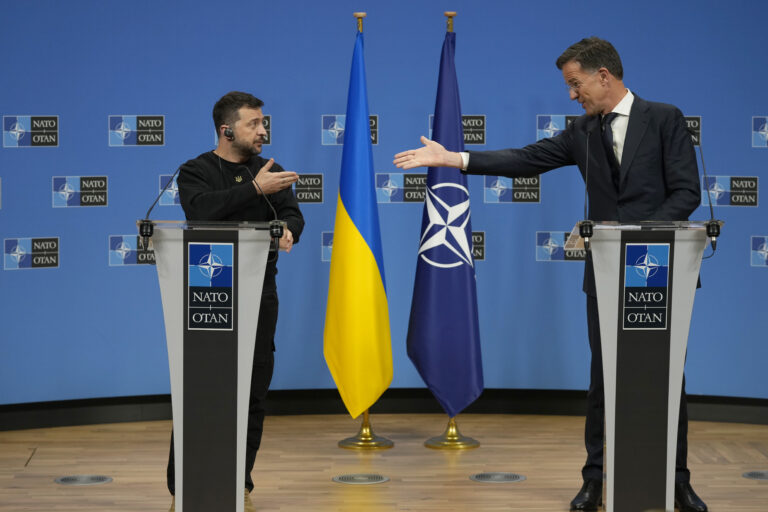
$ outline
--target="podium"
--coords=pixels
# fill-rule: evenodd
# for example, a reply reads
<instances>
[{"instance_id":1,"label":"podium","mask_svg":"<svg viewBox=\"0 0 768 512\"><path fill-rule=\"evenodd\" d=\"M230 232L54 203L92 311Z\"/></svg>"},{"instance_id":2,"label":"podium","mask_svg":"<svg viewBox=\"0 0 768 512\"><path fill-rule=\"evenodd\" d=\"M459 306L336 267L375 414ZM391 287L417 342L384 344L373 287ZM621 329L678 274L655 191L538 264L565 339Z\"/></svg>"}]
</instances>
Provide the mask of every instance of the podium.
<instances>
[{"instance_id":1,"label":"podium","mask_svg":"<svg viewBox=\"0 0 768 512\"><path fill-rule=\"evenodd\" d=\"M591 245L599 314L605 397L605 446L604 467L606 475L605 512L633 512L660 510L673 511L678 421L687 341L694 298L703 251L707 241L706 222L685 222L595 223Z\"/></svg>"},{"instance_id":2,"label":"podium","mask_svg":"<svg viewBox=\"0 0 768 512\"><path fill-rule=\"evenodd\" d=\"M270 243L269 223L243 222L194 222L154 221L153 244L162 297L170 371L174 436L175 468L175 512L244 511L245 449L252 364L261 294Z\"/></svg>"}]
</instances>

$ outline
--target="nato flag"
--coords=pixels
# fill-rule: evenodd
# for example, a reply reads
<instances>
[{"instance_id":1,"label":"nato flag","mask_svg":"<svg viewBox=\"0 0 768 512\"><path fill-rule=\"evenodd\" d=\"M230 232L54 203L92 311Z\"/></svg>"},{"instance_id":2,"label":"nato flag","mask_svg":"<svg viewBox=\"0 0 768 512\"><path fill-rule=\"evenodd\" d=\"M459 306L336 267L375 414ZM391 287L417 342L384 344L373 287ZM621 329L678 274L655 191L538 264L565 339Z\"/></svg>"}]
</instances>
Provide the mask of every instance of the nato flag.
<instances>
[{"instance_id":1,"label":"nato flag","mask_svg":"<svg viewBox=\"0 0 768 512\"><path fill-rule=\"evenodd\" d=\"M472 253L472 236L467 179L459 170L450 168L428 168L427 187L412 304L407 339L408 354L424 381L450 417L454 417L479 396L483 389L483 380L479 333L474 264ZM433 139L452 151L463 151L464 147L460 101L454 61L455 33L448 31L443 44L433 125Z\"/></svg>"}]
</instances>

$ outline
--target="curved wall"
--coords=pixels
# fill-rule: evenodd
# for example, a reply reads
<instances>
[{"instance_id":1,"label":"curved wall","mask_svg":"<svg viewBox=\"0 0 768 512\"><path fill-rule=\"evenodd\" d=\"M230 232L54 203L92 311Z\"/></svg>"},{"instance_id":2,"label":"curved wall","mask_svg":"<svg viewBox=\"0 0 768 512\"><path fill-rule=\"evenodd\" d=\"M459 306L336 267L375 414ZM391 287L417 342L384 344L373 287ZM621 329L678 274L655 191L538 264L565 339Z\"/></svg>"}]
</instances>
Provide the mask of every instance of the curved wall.
<instances>
[{"instance_id":1,"label":"curved wall","mask_svg":"<svg viewBox=\"0 0 768 512\"><path fill-rule=\"evenodd\" d=\"M366 61L370 112L378 117L378 142L373 151L377 174L400 174L391 164L393 153L415 146L426 131L434 104L445 8L456 9L457 65L463 114L485 117L485 145L467 146L476 149L520 146L536 140L542 117L580 115L580 106L570 101L554 59L570 44L593 33L612 41L623 57L626 85L642 98L676 104L686 116L699 117L708 173L735 187L733 177L757 177L760 186L767 167L765 85L768 81L763 33L768 3L652 2L628 5L593 2L405 2L229 2L225 6L209 2L56 2L51 0L7 3L0 19L0 47L4 48L0 101L4 143L0 151L0 236L4 241L4 270L0 271L0 404L160 394L170 392L157 274L152 265L128 265L113 252L116 236L136 234L135 224L160 190L161 175L170 175L182 162L215 147L210 111L217 98L231 89L248 90L266 101L265 113L271 116L271 144L263 151L286 168L323 177L322 202L301 204L308 223L299 245L279 262L280 309L274 389L321 389L334 387L321 352L328 274L321 240L333 227L342 146L323 144L322 115L344 114L355 27L352 10L365 10ZM486 388L586 389L588 362L581 261L543 261L536 234L568 231L583 213L583 182L574 167L541 176L538 202L502 202L482 177L470 177L474 230L484 232L484 257L476 265ZM702 265L703 288L697 292L687 359L687 381L690 394L768 398L765 299L768 271L759 248L768 236L766 206L716 206L715 216L726 221L716 256ZM392 331L396 389L424 386L404 350L422 211L421 203L379 203ZM163 145L127 145L110 126L110 116L163 116ZM15 269L12 248L23 240L58 238L58 268ZM9 120L36 123L38 134L50 135L50 115L57 123L57 146L16 147ZM99 200L100 184L78 178L107 177L106 206L67 204L65 184ZM153 219L182 219L180 206L156 206ZM709 210L701 207L691 218L707 219ZM150 129L157 117L141 120ZM45 135L35 143L52 144Z\"/></svg>"}]
</instances>

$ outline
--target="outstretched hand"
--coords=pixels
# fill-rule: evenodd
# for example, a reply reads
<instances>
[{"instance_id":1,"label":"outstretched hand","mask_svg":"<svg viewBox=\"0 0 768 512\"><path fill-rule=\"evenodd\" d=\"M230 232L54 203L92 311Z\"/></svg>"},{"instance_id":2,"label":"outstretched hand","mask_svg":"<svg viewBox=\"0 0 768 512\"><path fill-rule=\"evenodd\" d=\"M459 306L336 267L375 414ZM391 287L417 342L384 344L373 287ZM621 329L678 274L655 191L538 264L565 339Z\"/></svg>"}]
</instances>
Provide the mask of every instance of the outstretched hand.
<instances>
[{"instance_id":1,"label":"outstretched hand","mask_svg":"<svg viewBox=\"0 0 768 512\"><path fill-rule=\"evenodd\" d=\"M449 167L462 168L462 160L460 154L446 150L442 145L423 136L420 140L424 146L420 148L409 150L396 154L393 162L398 168L409 169L422 166L429 167Z\"/></svg>"},{"instance_id":2,"label":"outstretched hand","mask_svg":"<svg viewBox=\"0 0 768 512\"><path fill-rule=\"evenodd\" d=\"M298 173L288 171L276 172L269 172L274 163L274 159L270 158L268 162L260 169L254 179L254 185L259 193L270 194L285 189L289 187L298 180Z\"/></svg>"}]
</instances>

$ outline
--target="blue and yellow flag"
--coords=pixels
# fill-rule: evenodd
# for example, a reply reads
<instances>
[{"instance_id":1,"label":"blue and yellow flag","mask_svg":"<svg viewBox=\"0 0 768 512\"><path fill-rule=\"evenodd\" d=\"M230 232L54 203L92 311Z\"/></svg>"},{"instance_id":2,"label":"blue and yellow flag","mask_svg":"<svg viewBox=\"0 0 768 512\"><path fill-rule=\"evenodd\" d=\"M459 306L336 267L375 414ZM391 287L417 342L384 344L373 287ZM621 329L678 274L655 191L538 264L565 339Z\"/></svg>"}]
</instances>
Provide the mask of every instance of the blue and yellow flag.
<instances>
[{"instance_id":1,"label":"blue and yellow flag","mask_svg":"<svg viewBox=\"0 0 768 512\"><path fill-rule=\"evenodd\" d=\"M479 397L484 387L480 343L469 197L466 176L454 168L428 168L427 187L411 312L407 337L407 353L423 379L448 415L453 417ZM458 85L454 63L455 33L448 32L442 50L432 138L451 151L464 151L464 143Z\"/></svg>"},{"instance_id":2,"label":"blue and yellow flag","mask_svg":"<svg viewBox=\"0 0 768 512\"><path fill-rule=\"evenodd\" d=\"M370 407L389 386L393 373L388 309L376 196L363 51L363 33L358 33L354 49L347 106L339 192L336 214L324 335L324 351L325 359L346 407L352 417L356 417Z\"/></svg>"}]
</instances>

